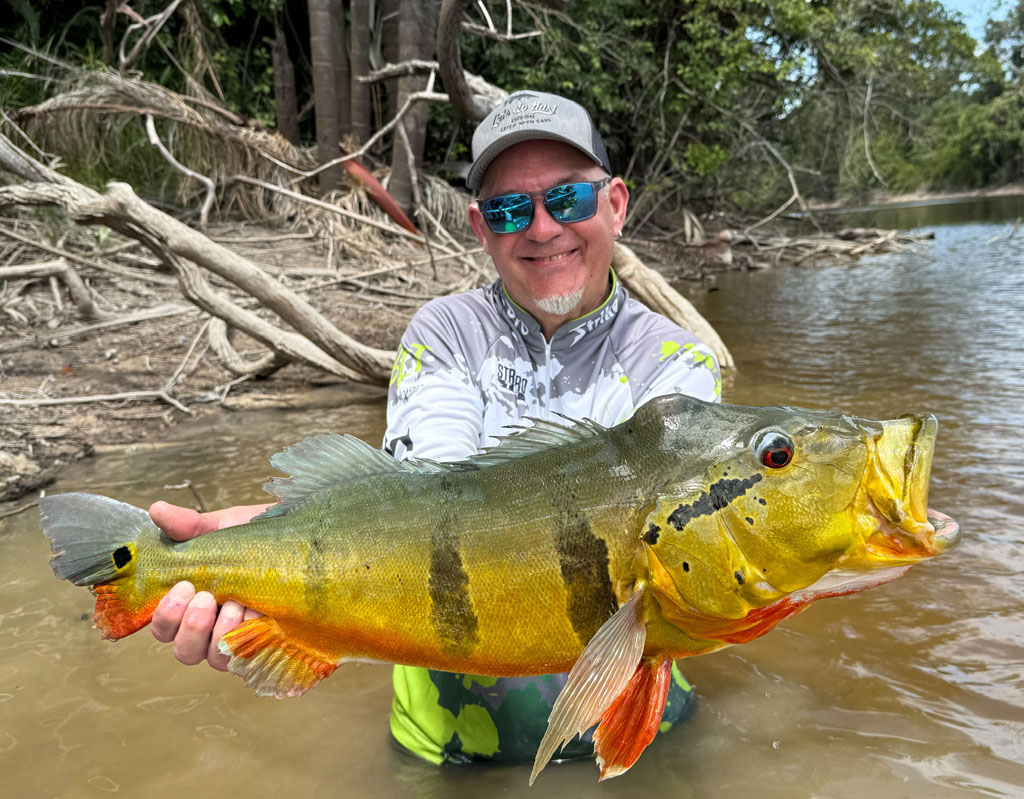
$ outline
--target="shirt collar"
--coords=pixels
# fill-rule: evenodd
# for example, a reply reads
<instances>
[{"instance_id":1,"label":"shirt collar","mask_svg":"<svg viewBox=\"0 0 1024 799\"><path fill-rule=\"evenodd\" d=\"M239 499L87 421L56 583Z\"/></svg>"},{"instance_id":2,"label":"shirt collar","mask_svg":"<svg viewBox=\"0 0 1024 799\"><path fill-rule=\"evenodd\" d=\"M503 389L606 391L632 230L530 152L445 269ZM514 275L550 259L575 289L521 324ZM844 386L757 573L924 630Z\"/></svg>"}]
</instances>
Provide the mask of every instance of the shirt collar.
<instances>
[{"instance_id":1,"label":"shirt collar","mask_svg":"<svg viewBox=\"0 0 1024 799\"><path fill-rule=\"evenodd\" d=\"M550 343L550 350L567 350L579 345L582 341L606 334L629 296L614 271L610 268L611 288L603 303L590 313L564 323L555 333ZM492 289L505 320L513 331L523 338L531 349L545 349L545 341L540 323L527 311L514 302L509 296L500 278L493 284Z\"/></svg>"}]
</instances>

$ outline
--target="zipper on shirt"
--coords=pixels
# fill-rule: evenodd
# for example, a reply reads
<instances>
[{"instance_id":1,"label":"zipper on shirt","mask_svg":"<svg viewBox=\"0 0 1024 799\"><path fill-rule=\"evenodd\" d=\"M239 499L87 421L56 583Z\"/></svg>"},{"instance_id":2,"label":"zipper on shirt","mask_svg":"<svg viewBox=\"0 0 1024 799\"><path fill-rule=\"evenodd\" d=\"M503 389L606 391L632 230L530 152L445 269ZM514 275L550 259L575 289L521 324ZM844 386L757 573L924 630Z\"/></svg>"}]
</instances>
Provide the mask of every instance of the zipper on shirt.
<instances>
[{"instance_id":1,"label":"zipper on shirt","mask_svg":"<svg viewBox=\"0 0 1024 799\"><path fill-rule=\"evenodd\" d=\"M542 419L550 420L552 401L553 403L550 366L551 358L551 346L549 341L545 337L545 386L546 390L545 395L545 402Z\"/></svg>"}]
</instances>

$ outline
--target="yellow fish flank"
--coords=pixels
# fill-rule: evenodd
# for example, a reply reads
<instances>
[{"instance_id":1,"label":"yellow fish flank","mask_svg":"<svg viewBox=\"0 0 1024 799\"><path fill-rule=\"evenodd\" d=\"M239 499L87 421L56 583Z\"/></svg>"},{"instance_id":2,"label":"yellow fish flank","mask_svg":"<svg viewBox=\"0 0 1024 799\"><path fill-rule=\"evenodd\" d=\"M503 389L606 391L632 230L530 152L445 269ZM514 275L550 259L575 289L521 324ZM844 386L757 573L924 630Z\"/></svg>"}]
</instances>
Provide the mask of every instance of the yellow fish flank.
<instances>
[{"instance_id":1,"label":"yellow fish flank","mask_svg":"<svg viewBox=\"0 0 1024 799\"><path fill-rule=\"evenodd\" d=\"M259 693L281 697L302 694L348 659L370 659L497 676L532 675L572 670L538 751L531 782L563 743L592 726L602 778L619 775L633 764L657 731L667 694L672 660L755 639L818 598L853 593L897 578L918 562L951 549L960 538L956 522L926 506L937 422L927 414L880 422L813 410L716 405L675 394L649 401L628 421L608 429L588 421L540 422L485 452L460 463L401 462L351 436L314 435L270 459L289 478L272 478L265 486L280 502L252 522L177 544L157 530L145 511L103 496L74 493L40 499L42 530L51 542L54 574L96 592L95 622L107 638L121 638L147 625L161 596L180 579L263 612L220 640L231 669Z\"/></svg>"}]
</instances>

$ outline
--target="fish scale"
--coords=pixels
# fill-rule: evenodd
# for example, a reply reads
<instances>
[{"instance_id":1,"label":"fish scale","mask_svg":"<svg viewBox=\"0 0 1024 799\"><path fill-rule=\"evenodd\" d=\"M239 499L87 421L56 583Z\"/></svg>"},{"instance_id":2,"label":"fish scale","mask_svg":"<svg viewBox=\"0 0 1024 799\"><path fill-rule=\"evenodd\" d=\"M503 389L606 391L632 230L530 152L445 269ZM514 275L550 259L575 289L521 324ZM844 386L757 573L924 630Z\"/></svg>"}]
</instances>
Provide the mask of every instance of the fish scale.
<instances>
[{"instance_id":1,"label":"fish scale","mask_svg":"<svg viewBox=\"0 0 1024 799\"><path fill-rule=\"evenodd\" d=\"M460 463L399 462L351 436L316 435L272 457L271 464L288 475L265 484L280 502L249 523L179 543L158 532L144 511L102 496L69 493L40 499L42 530L51 541L55 574L96 591L95 621L107 638L121 638L147 625L160 597L180 579L264 613L226 634L219 643L231 670L262 695L301 695L348 659L382 660L452 671L511 677L573 670L552 711L530 782L564 742L599 722L594 741L603 779L632 766L657 729L666 697L670 661L754 639L822 597L848 594L895 579L916 563L952 548L960 537L955 521L927 508L927 489L937 424L926 414L882 422L804 409L727 407L674 394L649 401L628 421L608 429L585 420L539 421L490 450Z\"/></svg>"}]
</instances>

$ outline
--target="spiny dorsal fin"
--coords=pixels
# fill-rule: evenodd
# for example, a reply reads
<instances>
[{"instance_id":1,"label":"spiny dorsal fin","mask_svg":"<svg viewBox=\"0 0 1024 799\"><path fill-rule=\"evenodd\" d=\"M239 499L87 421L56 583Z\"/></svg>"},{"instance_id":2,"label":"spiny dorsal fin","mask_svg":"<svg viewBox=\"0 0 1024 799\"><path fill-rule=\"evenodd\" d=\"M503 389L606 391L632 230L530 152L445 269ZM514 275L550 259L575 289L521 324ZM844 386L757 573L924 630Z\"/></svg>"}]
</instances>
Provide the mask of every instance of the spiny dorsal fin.
<instances>
[{"instance_id":1,"label":"spiny dorsal fin","mask_svg":"<svg viewBox=\"0 0 1024 799\"><path fill-rule=\"evenodd\" d=\"M270 464L290 477L273 477L263 485L263 489L279 498L279 503L256 518L267 518L286 514L301 504L312 495L329 487L354 479L387 474L430 474L445 471L465 470L466 466L457 464L449 465L426 460L398 461L387 453L351 435L329 432L308 437L271 457Z\"/></svg>"},{"instance_id":2,"label":"spiny dorsal fin","mask_svg":"<svg viewBox=\"0 0 1024 799\"><path fill-rule=\"evenodd\" d=\"M499 444L485 449L482 453L470 457L464 462L479 468L489 467L516 460L559 446L586 440L605 432L607 428L589 419L575 420L561 414L555 414L565 421L559 422L531 417L523 417L532 425L506 425L507 429L521 429L521 433L498 437Z\"/></svg>"}]
</instances>

